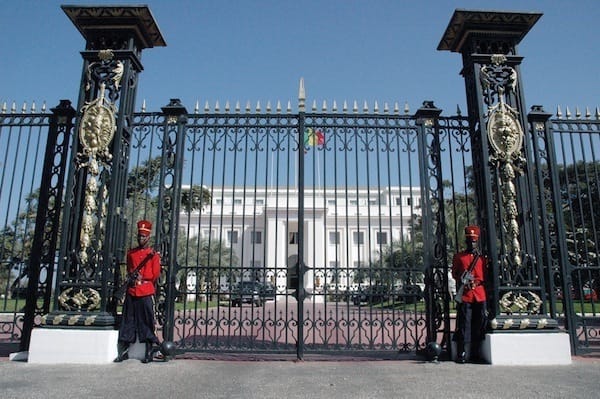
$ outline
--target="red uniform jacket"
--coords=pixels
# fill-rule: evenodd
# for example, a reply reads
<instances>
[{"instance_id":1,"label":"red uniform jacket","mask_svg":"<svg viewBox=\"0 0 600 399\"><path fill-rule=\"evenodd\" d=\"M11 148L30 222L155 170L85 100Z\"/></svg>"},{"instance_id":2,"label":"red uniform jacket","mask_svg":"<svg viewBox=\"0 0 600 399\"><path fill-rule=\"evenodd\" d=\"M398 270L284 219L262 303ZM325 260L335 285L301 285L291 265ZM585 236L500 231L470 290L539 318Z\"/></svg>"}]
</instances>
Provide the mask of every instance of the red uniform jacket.
<instances>
[{"instance_id":1,"label":"red uniform jacket","mask_svg":"<svg viewBox=\"0 0 600 399\"><path fill-rule=\"evenodd\" d=\"M134 286L128 287L127 292L130 295L134 297L141 297L155 294L155 284L160 275L160 255L156 252L144 265L139 272L140 277ZM127 256L127 269L128 273L132 273L139 265L154 249L150 247L146 247L142 248L138 247L128 251Z\"/></svg>"},{"instance_id":2,"label":"red uniform jacket","mask_svg":"<svg viewBox=\"0 0 600 399\"><path fill-rule=\"evenodd\" d=\"M463 302L468 303L482 302L486 301L486 293L483 284L485 276L485 271L486 261L485 257L480 255L479 259L474 267L472 272L474 279L474 289L466 285L462 297ZM452 270L452 275L457 283L457 289L460 287L461 283L460 279L464 271L468 270L471 263L475 256L473 253L464 251L456 254L453 259Z\"/></svg>"}]
</instances>

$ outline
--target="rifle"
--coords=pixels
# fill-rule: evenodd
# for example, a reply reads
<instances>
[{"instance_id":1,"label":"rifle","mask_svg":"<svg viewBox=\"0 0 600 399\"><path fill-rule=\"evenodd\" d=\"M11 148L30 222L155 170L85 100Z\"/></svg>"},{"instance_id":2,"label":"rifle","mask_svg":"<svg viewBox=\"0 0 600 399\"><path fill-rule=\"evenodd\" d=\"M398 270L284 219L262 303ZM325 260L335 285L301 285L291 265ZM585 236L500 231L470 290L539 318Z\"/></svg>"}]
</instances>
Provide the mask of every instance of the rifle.
<instances>
[{"instance_id":1,"label":"rifle","mask_svg":"<svg viewBox=\"0 0 600 399\"><path fill-rule=\"evenodd\" d=\"M118 300L122 298L127 288L134 286L136 282L139 277L139 272L152 257L156 254L156 250L152 250L140 263L132 272L127 274L127 277L125 281L118 289L113 292L113 297Z\"/></svg>"},{"instance_id":2,"label":"rifle","mask_svg":"<svg viewBox=\"0 0 600 399\"><path fill-rule=\"evenodd\" d=\"M473 280L472 272L480 256L479 252L476 252L475 256L472 261L467 270L465 270L461 276L460 281L461 284L456 293L455 298L456 303L462 303L462 298L464 290L466 284L470 284Z\"/></svg>"}]
</instances>

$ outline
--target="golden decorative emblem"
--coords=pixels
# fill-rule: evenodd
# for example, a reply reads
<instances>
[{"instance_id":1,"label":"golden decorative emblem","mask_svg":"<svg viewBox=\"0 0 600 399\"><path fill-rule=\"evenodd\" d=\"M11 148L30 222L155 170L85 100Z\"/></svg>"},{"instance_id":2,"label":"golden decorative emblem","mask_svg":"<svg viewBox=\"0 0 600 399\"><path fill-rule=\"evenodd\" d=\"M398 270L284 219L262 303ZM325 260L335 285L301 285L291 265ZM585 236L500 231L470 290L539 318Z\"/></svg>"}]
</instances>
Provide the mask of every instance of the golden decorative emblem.
<instances>
[{"instance_id":1,"label":"golden decorative emblem","mask_svg":"<svg viewBox=\"0 0 600 399\"><path fill-rule=\"evenodd\" d=\"M104 153L108 148L113 138L116 129L114 113L110 108L102 104L102 98L98 98L90 103L85 109L81 120L80 133L79 131L80 140L87 153L93 154Z\"/></svg>"},{"instance_id":2,"label":"golden decorative emblem","mask_svg":"<svg viewBox=\"0 0 600 399\"><path fill-rule=\"evenodd\" d=\"M99 308L101 298L99 293L96 289L89 288L79 289L81 288L70 287L61 292L58 299L61 309L69 311L91 311Z\"/></svg>"},{"instance_id":3,"label":"golden decorative emblem","mask_svg":"<svg viewBox=\"0 0 600 399\"><path fill-rule=\"evenodd\" d=\"M492 147L498 158L505 160L509 159L519 152L522 146L523 138L523 131L516 116L516 112L509 106L501 102L497 106L492 108L488 120L488 128L487 126L489 140Z\"/></svg>"}]
</instances>

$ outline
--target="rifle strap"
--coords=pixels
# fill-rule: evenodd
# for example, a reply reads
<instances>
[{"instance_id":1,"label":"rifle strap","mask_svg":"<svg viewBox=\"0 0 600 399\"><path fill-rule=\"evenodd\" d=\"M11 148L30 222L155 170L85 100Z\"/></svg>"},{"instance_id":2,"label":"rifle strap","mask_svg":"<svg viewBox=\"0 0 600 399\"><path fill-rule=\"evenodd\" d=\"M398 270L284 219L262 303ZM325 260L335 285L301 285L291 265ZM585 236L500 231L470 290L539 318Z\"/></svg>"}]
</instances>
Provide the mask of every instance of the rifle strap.
<instances>
[{"instance_id":1,"label":"rifle strap","mask_svg":"<svg viewBox=\"0 0 600 399\"><path fill-rule=\"evenodd\" d=\"M471 262L467 270L468 273L471 274L480 256L479 252L477 252L475 256ZM464 289L463 287L464 285L461 280L461 283L457 292L461 290L459 289Z\"/></svg>"},{"instance_id":2,"label":"rifle strap","mask_svg":"<svg viewBox=\"0 0 600 399\"><path fill-rule=\"evenodd\" d=\"M136 268L130 275L132 275L140 271L151 258L155 255L156 251L152 250L140 263ZM128 284L128 281L125 281L118 289L113 291L113 296L122 296L123 293Z\"/></svg>"},{"instance_id":3,"label":"rifle strap","mask_svg":"<svg viewBox=\"0 0 600 399\"><path fill-rule=\"evenodd\" d=\"M131 273L132 275L140 271L150 259L154 256L156 252L153 249L140 263L132 273Z\"/></svg>"},{"instance_id":4,"label":"rifle strap","mask_svg":"<svg viewBox=\"0 0 600 399\"><path fill-rule=\"evenodd\" d=\"M472 272L480 256L479 252L477 252L475 256L469 266L468 271L469 273L473 273Z\"/></svg>"}]
</instances>

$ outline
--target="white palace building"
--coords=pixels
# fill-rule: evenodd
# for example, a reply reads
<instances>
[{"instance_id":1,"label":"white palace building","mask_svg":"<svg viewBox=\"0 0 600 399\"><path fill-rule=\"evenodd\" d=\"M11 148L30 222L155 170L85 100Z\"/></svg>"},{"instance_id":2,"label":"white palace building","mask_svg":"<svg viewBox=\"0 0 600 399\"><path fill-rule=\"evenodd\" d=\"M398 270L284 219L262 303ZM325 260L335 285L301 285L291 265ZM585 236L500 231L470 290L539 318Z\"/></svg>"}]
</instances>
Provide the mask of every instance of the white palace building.
<instances>
[{"instance_id":1,"label":"white palace building","mask_svg":"<svg viewBox=\"0 0 600 399\"><path fill-rule=\"evenodd\" d=\"M308 189L304 191L304 262L308 269L304 279L304 285L308 294L321 292L332 284L337 284L340 290L345 290L356 284L355 271L358 267L365 267L379 259L379 252L394 241L409 237L413 218L421 214L421 196L419 187L387 187L379 189L349 188L344 187L336 189ZM245 188L239 187L214 187L211 193L212 199L211 204L200 211L182 212L180 216L181 233L222 242L235 253L237 260L235 267L241 269L241 280L267 280L274 284L279 294L294 287L293 275L298 257L298 189L291 187L267 188L249 187ZM222 278L220 287L227 291L228 282ZM222 269L229 266L221 264Z\"/></svg>"}]
</instances>

